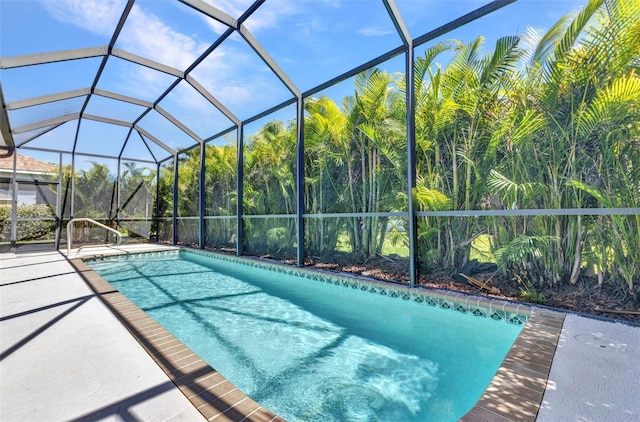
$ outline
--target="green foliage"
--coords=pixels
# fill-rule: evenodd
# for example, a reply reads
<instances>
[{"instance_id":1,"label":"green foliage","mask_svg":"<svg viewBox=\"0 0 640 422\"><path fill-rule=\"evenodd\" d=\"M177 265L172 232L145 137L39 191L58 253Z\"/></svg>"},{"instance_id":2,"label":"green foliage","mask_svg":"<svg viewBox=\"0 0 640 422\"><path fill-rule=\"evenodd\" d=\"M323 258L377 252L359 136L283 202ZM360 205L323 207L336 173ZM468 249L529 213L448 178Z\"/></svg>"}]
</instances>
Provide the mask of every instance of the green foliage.
<instances>
[{"instance_id":1,"label":"green foliage","mask_svg":"<svg viewBox=\"0 0 640 422\"><path fill-rule=\"evenodd\" d=\"M133 162L123 162L122 166L124 170L121 170L119 190L120 200L120 218L151 218L153 214L156 180L156 170L148 167L141 167Z\"/></svg>"},{"instance_id":2,"label":"green foliage","mask_svg":"<svg viewBox=\"0 0 640 422\"><path fill-rule=\"evenodd\" d=\"M499 268L506 272L511 269L516 268L521 268L525 270L529 269L545 252L557 239L551 236L536 236L520 235L507 244L496 250L494 254Z\"/></svg>"},{"instance_id":3,"label":"green foliage","mask_svg":"<svg viewBox=\"0 0 640 422\"><path fill-rule=\"evenodd\" d=\"M46 204L34 204L32 205L20 205L17 209L17 217L20 219L40 219L32 221L19 221L17 227L17 241L31 241L45 239L53 239L55 228L55 221L50 219L55 218L55 213L51 206ZM0 233L3 233L2 237L8 240L10 234L8 231L10 227L11 217L11 207L0 207Z\"/></svg>"},{"instance_id":4,"label":"green foliage","mask_svg":"<svg viewBox=\"0 0 640 422\"><path fill-rule=\"evenodd\" d=\"M116 175L110 173L109 167L105 164L99 163L93 160L91 169L76 171L75 178L74 217L86 217L104 219L110 219L115 218L117 207Z\"/></svg>"},{"instance_id":5,"label":"green foliage","mask_svg":"<svg viewBox=\"0 0 640 422\"><path fill-rule=\"evenodd\" d=\"M11 207L5 206L0 206L0 242L10 241L10 230L11 224L10 226L11 216Z\"/></svg>"},{"instance_id":6,"label":"green foliage","mask_svg":"<svg viewBox=\"0 0 640 422\"><path fill-rule=\"evenodd\" d=\"M305 218L305 249L310 256L328 258L335 252L349 253L353 262L364 262L378 254L400 253L406 249L407 235L406 219L370 216L375 213L406 212L410 199L416 211L468 211L479 210L637 207L640 201L640 3L633 0L592 0L576 14L564 17L545 34L529 28L523 36L506 36L487 47L482 37L464 41L449 40L429 47L415 62L415 118L417 186L407 197L406 77L373 68L356 75L353 93L339 102L326 97L305 99L303 213L318 215L347 212L353 216ZM418 254L422 270L455 270L473 256L496 261L505 273L527 275L518 278L525 299L540 302L533 286L575 282L586 265L596 266L600 283L607 280L633 294L640 272L640 215L623 216L530 216L481 218L420 216L418 220ZM245 215L285 215L289 217L245 218L243 243L247 253L290 256L296 243L296 152L297 130L295 122L270 121L244 141L243 203L237 204L237 146L208 144L205 148L205 174L200 174L199 148L178 155L177 216L198 216L200 177L204 178L206 216L234 216L239 204ZM115 207L115 178L103 163L76 174L76 214L113 219L118 211L121 216L164 216L154 227L161 239L171 239L170 218L174 211L174 162L163 163L155 196L155 171L125 164L120 186L121 210ZM209 219L206 244L234 248L235 219ZM181 219L178 234L186 239L198 238L195 223ZM70 180L70 169L65 169L65 180ZM442 57L450 57L450 62L437 62Z\"/></svg>"},{"instance_id":7,"label":"green foliage","mask_svg":"<svg viewBox=\"0 0 640 422\"><path fill-rule=\"evenodd\" d=\"M482 234L475 239L471 244L471 248L469 260L475 260L479 262L486 262L495 263L496 259L493 253L492 240L490 236L485 234Z\"/></svg>"},{"instance_id":8,"label":"green foliage","mask_svg":"<svg viewBox=\"0 0 640 422\"><path fill-rule=\"evenodd\" d=\"M537 291L533 284L528 278L526 272L521 276L514 273L514 277L520 287L520 297L524 300L528 302L539 304L543 304L546 302L547 298L542 294Z\"/></svg>"}]
</instances>

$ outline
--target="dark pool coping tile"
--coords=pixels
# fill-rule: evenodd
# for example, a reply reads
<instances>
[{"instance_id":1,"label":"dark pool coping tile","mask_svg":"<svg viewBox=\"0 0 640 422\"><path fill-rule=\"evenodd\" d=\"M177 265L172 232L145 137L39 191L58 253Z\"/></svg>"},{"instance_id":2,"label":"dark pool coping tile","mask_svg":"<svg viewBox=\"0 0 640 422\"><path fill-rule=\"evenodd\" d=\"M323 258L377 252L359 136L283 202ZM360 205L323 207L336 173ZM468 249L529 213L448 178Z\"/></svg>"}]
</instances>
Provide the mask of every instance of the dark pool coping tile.
<instances>
[{"instance_id":1,"label":"dark pool coping tile","mask_svg":"<svg viewBox=\"0 0 640 422\"><path fill-rule=\"evenodd\" d=\"M565 317L562 313L533 308L529 319L511 348L493 379L475 406L460 420L464 422L505 421L535 421L540 408L546 387L551 366L560 336Z\"/></svg>"},{"instance_id":2,"label":"dark pool coping tile","mask_svg":"<svg viewBox=\"0 0 640 422\"><path fill-rule=\"evenodd\" d=\"M91 257L70 259L71 263L103 301L183 393L208 420L221 421L285 421L244 394L139 308L91 269L83 260ZM466 422L493 421L534 421L540 408L565 315L561 313L520 304L498 303L489 298L470 298L455 292L443 292L438 291L428 293L433 297L456 302L471 302L491 309L528 315L528 320L487 388L475 406L459 420ZM388 286L384 281L374 281L373 286ZM401 286L398 290L412 290Z\"/></svg>"}]
</instances>

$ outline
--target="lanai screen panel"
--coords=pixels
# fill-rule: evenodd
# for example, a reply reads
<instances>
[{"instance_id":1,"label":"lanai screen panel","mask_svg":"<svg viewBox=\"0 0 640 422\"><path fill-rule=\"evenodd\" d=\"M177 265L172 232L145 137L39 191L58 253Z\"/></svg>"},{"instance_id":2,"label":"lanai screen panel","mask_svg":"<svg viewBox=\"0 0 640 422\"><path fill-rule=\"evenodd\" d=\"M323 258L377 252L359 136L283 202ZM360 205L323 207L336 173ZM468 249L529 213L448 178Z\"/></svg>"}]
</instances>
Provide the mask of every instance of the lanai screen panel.
<instances>
[{"instance_id":1,"label":"lanai screen panel","mask_svg":"<svg viewBox=\"0 0 640 422\"><path fill-rule=\"evenodd\" d=\"M407 141L404 84L404 60L400 57L382 63L338 84L317 93L305 100L305 215L305 254L311 262L321 256L323 261L341 265L362 263L363 257L379 255L408 256L407 218L401 213L407 209ZM398 270L408 272L407 260L401 259L396 265Z\"/></svg>"},{"instance_id":2,"label":"lanai screen panel","mask_svg":"<svg viewBox=\"0 0 640 422\"><path fill-rule=\"evenodd\" d=\"M142 113L146 111L147 107L125 101L114 99L99 95L92 95L84 111L87 114L112 119L118 120L129 123L134 122Z\"/></svg>"},{"instance_id":3,"label":"lanai screen panel","mask_svg":"<svg viewBox=\"0 0 640 422\"><path fill-rule=\"evenodd\" d=\"M118 171L117 160L86 155L75 154L74 208L73 217L87 217L96 219L104 223L115 219L117 207L117 177Z\"/></svg>"},{"instance_id":4,"label":"lanai screen panel","mask_svg":"<svg viewBox=\"0 0 640 422\"><path fill-rule=\"evenodd\" d=\"M164 144L174 149L185 149L190 147L197 143L197 140L192 137L186 132L156 110L151 110L141 119L138 125L158 139Z\"/></svg>"},{"instance_id":5,"label":"lanai screen panel","mask_svg":"<svg viewBox=\"0 0 640 422\"><path fill-rule=\"evenodd\" d=\"M607 268L606 253L592 245L587 259L582 248L594 239L619 251L618 244L636 244L626 235L635 229L626 216L604 217L588 215L593 207L638 204L637 174L628 160L635 155L631 132L618 137L619 130L590 114L621 80L627 80L635 64L622 51L630 27L622 23L634 21L623 18L625 7L602 9L580 27L570 23L589 10L572 3L516 2L425 44L427 53L418 52L418 67L430 67L432 74L426 73L418 93L416 110L418 235L422 240L419 259L424 270L434 268L457 269L470 258L497 262L500 266L530 282L552 285L577 278L581 269L574 262L592 260L599 268ZM431 216L427 212L448 210L478 211L489 210L496 215L479 218ZM624 126L637 119L626 106L616 110L616 121ZM526 211L559 209L567 209L567 214L542 211L537 215L527 215ZM622 241L612 243L602 238L604 228ZM619 147L628 148L632 154L610 154ZM558 19L573 11L565 20L546 36ZM542 15L538 9L546 5L552 13ZM585 216L570 215L575 209L584 210ZM605 130L610 135L604 137L595 127ZM621 252L620 262L630 262ZM629 179L615 169L624 169ZM626 278L618 273L613 278Z\"/></svg>"},{"instance_id":6,"label":"lanai screen panel","mask_svg":"<svg viewBox=\"0 0 640 422\"><path fill-rule=\"evenodd\" d=\"M17 146L24 146L27 148L33 148L44 149L54 151L59 151L71 153L73 149L79 121L75 119L59 125L45 127L43 132L36 131L24 133L30 135L21 140L21 133L14 137Z\"/></svg>"},{"instance_id":7,"label":"lanai screen panel","mask_svg":"<svg viewBox=\"0 0 640 422\"><path fill-rule=\"evenodd\" d=\"M237 203L237 131L232 131L205 144L205 163L206 169L204 174L205 202L204 206L205 214L204 218L205 230L205 247L225 249L230 251L235 250L237 243L237 225L236 221Z\"/></svg>"},{"instance_id":8,"label":"lanai screen panel","mask_svg":"<svg viewBox=\"0 0 640 422\"><path fill-rule=\"evenodd\" d=\"M157 241L165 243L173 243L173 219L174 213L173 209L174 199L173 195L174 189L174 160L170 159L160 164L158 179L158 194L156 199L155 218L155 229Z\"/></svg>"},{"instance_id":9,"label":"lanai screen panel","mask_svg":"<svg viewBox=\"0 0 640 422\"><path fill-rule=\"evenodd\" d=\"M129 127L86 119L83 119L80 125L76 147L76 151L81 153L103 155L117 158L119 155L125 140L130 131Z\"/></svg>"},{"instance_id":10,"label":"lanai screen panel","mask_svg":"<svg viewBox=\"0 0 640 422\"><path fill-rule=\"evenodd\" d=\"M63 116L74 114L79 114L86 99L86 96L79 97L26 107L8 111L9 118L15 128L26 126Z\"/></svg>"},{"instance_id":11,"label":"lanai screen panel","mask_svg":"<svg viewBox=\"0 0 640 422\"><path fill-rule=\"evenodd\" d=\"M121 163L120 171L119 210L119 218L151 219L153 214L153 209L156 184L156 173L155 166L147 163L131 161Z\"/></svg>"},{"instance_id":12,"label":"lanai screen panel","mask_svg":"<svg viewBox=\"0 0 640 422\"><path fill-rule=\"evenodd\" d=\"M261 255L270 253L289 258L295 257L296 227L295 223L296 205L296 142L295 107L291 106L248 125L245 129L243 196L244 212L244 244L246 252L253 255Z\"/></svg>"},{"instance_id":13,"label":"lanai screen panel","mask_svg":"<svg viewBox=\"0 0 640 422\"><path fill-rule=\"evenodd\" d=\"M50 125L30 130L18 133L13 133L13 139L17 147L19 147L44 134L54 129L58 125Z\"/></svg>"},{"instance_id":14,"label":"lanai screen panel","mask_svg":"<svg viewBox=\"0 0 640 422\"><path fill-rule=\"evenodd\" d=\"M0 48L2 57L84 48L107 45L117 22L124 9L125 2L116 2L86 1L82 2L85 7L75 7L74 3L69 1L2 1L0 17L2 32L0 39Z\"/></svg>"},{"instance_id":15,"label":"lanai screen panel","mask_svg":"<svg viewBox=\"0 0 640 422\"><path fill-rule=\"evenodd\" d=\"M16 173L16 179L10 180L15 190L16 212L16 243L21 244L45 242L49 243L55 241L56 221L58 214L59 164L61 154L48 152L22 152L16 159L17 168ZM11 207L3 207L3 211L11 213Z\"/></svg>"},{"instance_id":16,"label":"lanai screen panel","mask_svg":"<svg viewBox=\"0 0 640 422\"><path fill-rule=\"evenodd\" d=\"M146 144L146 143L135 129L131 133L122 151L121 158L123 162L130 161L137 161L157 164L157 160L151 150ZM164 158L165 154L161 157Z\"/></svg>"},{"instance_id":17,"label":"lanai screen panel","mask_svg":"<svg viewBox=\"0 0 640 422\"><path fill-rule=\"evenodd\" d=\"M160 162L172 156L172 152L168 151L145 134L136 129L138 136L143 142L143 143L156 162ZM132 142L136 142L133 139Z\"/></svg>"},{"instance_id":18,"label":"lanai screen panel","mask_svg":"<svg viewBox=\"0 0 640 422\"><path fill-rule=\"evenodd\" d=\"M239 34L233 33L199 64L190 75L196 79L202 86L221 102L235 115L242 119L246 119L290 99L294 96Z\"/></svg>"},{"instance_id":19,"label":"lanai screen panel","mask_svg":"<svg viewBox=\"0 0 640 422\"><path fill-rule=\"evenodd\" d=\"M148 163L131 161L123 161L120 166L120 172L118 218L119 226L125 229L128 236L143 241L152 240L152 226L156 193L157 177L156 179L157 165Z\"/></svg>"},{"instance_id":20,"label":"lanai screen panel","mask_svg":"<svg viewBox=\"0 0 640 422\"><path fill-rule=\"evenodd\" d=\"M200 194L200 167L201 159L199 147L195 147L183 153L178 155L178 188L177 197L178 201L177 206L177 239L178 243L192 246L197 246L199 241L199 236Z\"/></svg>"},{"instance_id":21,"label":"lanai screen panel","mask_svg":"<svg viewBox=\"0 0 640 422\"><path fill-rule=\"evenodd\" d=\"M159 103L159 106L186 126L202 139L206 139L219 133L233 126L235 124L226 116L209 100L204 96L210 94L207 92L203 94L197 90L189 83L183 80Z\"/></svg>"},{"instance_id":22,"label":"lanai screen panel","mask_svg":"<svg viewBox=\"0 0 640 422\"><path fill-rule=\"evenodd\" d=\"M3 69L0 72L5 100L8 104L15 101L80 89L89 88L93 82L102 58L87 58L82 59L13 68Z\"/></svg>"},{"instance_id":23,"label":"lanai screen panel","mask_svg":"<svg viewBox=\"0 0 640 422\"><path fill-rule=\"evenodd\" d=\"M114 56L110 56L99 80L97 84L97 88L108 91L117 93L153 103L161 95L176 81L177 77L174 75L166 73L129 61Z\"/></svg>"}]
</instances>

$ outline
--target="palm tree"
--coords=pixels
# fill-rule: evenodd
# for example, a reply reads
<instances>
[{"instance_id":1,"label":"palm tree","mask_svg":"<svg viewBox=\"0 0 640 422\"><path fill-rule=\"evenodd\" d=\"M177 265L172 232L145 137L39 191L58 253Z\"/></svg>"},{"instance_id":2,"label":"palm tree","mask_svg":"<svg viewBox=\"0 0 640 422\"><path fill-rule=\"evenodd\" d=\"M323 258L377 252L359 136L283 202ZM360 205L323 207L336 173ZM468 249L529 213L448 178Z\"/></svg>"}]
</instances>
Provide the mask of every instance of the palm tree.
<instances>
[{"instance_id":1,"label":"palm tree","mask_svg":"<svg viewBox=\"0 0 640 422\"><path fill-rule=\"evenodd\" d=\"M350 169L351 163L346 154L342 153L348 134L348 116L333 100L327 97L308 99L305 105L307 113L304 126L305 132L305 191L304 200L306 213L316 214L346 211L346 200L347 192L352 188L343 169L345 165ZM306 220L305 249L308 255L325 257L334 252L339 237L342 232L340 218L314 218ZM351 174L351 170L347 170L346 174Z\"/></svg>"},{"instance_id":2,"label":"palm tree","mask_svg":"<svg viewBox=\"0 0 640 422\"><path fill-rule=\"evenodd\" d=\"M235 221L231 216L235 215L237 169L237 149L235 145L218 146L214 145L206 145L205 150L205 174L201 176L205 178L205 216L229 216L228 219L205 219L205 245L229 248L236 246L230 240L235 233Z\"/></svg>"},{"instance_id":3,"label":"palm tree","mask_svg":"<svg viewBox=\"0 0 640 422\"><path fill-rule=\"evenodd\" d=\"M154 225L152 229L156 234L158 241L172 241L172 223L164 219L173 216L173 199L174 177L174 165L173 160L169 160L160 167L160 173L158 179L158 194L156 198L156 203L154 207Z\"/></svg>"},{"instance_id":4,"label":"palm tree","mask_svg":"<svg viewBox=\"0 0 640 422\"><path fill-rule=\"evenodd\" d=\"M347 160L349 212L382 212L407 207L398 202L403 199L395 194L406 189L406 141L404 123L399 123L398 114L393 108L398 102L401 93L397 90L398 78L377 69L371 69L357 75L355 79L356 90L354 97L348 98L344 103L348 119L347 127L349 135L342 147ZM388 217L371 217L366 219L353 217L348 219L347 228L355 261L361 261L381 253L388 227Z\"/></svg>"},{"instance_id":5,"label":"palm tree","mask_svg":"<svg viewBox=\"0 0 640 422\"><path fill-rule=\"evenodd\" d=\"M295 214L296 209L295 180L296 147L295 136L295 127L292 123L288 128L280 121L272 121L263 126L256 134L250 137L245 150L244 174L245 172L244 214ZM248 252L257 254L291 252L295 243L296 233L295 219L289 218L269 218L267 219L248 219L245 228L245 240Z\"/></svg>"},{"instance_id":6,"label":"palm tree","mask_svg":"<svg viewBox=\"0 0 640 422\"><path fill-rule=\"evenodd\" d=\"M578 15L563 18L534 44L526 69L526 78L521 85L527 88L518 97L535 120L544 122L540 128L508 151L493 175L489 185L504 198L509 191L508 186L523 188L525 206L548 208L628 207L639 202L637 154L638 146L638 59L640 55L640 8L637 2L628 0L610 1L589 1ZM534 279L553 284L565 280L575 284L579 276L585 259L596 267L601 284L607 274L613 282L621 276L629 292L633 292L633 274L638 274L640 257L631 251L638 251L637 217L561 217L535 218L529 226L502 239L501 255L520 257L516 260L507 260L506 265L534 272ZM519 236L530 236L543 241L545 247L533 247L526 255L512 253L523 246Z\"/></svg>"},{"instance_id":7,"label":"palm tree","mask_svg":"<svg viewBox=\"0 0 640 422\"><path fill-rule=\"evenodd\" d=\"M451 42L438 44L426 50L425 55L416 61L416 129L418 185L414 196L420 210L468 210L479 209L486 195L486 180L497 159L497 146L511 128L522 121L504 105L509 103L508 93L517 74L517 64L520 57L518 36L501 37L497 42L494 51L486 55L482 54L483 37L466 44ZM423 263L441 268L455 268L465 263L469 255L469 245L485 230L470 219L423 218L419 226L419 237L422 245L421 252ZM452 61L444 68L434 65L434 60L445 51L455 51Z\"/></svg>"},{"instance_id":8,"label":"palm tree","mask_svg":"<svg viewBox=\"0 0 640 422\"><path fill-rule=\"evenodd\" d=\"M121 172L119 189L120 201L120 217L147 218L151 218L151 207L155 193L155 171L147 167L140 167L134 162L124 162L123 165L125 169Z\"/></svg>"}]
</instances>

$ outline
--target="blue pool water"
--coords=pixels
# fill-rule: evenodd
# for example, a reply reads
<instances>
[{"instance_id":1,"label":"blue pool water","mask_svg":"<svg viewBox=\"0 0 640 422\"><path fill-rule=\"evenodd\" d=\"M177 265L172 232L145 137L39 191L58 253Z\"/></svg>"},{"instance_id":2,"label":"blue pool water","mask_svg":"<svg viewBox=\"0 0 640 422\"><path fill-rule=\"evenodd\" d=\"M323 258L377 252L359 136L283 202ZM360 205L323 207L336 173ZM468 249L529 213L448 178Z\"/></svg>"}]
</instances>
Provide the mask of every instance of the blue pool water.
<instances>
[{"instance_id":1,"label":"blue pool water","mask_svg":"<svg viewBox=\"0 0 640 422\"><path fill-rule=\"evenodd\" d=\"M143 256L89 262L90 266L244 392L268 409L290 421L453 421L464 415L478 400L521 330L521 326L371 293L220 260L182 251L179 255Z\"/></svg>"}]
</instances>

